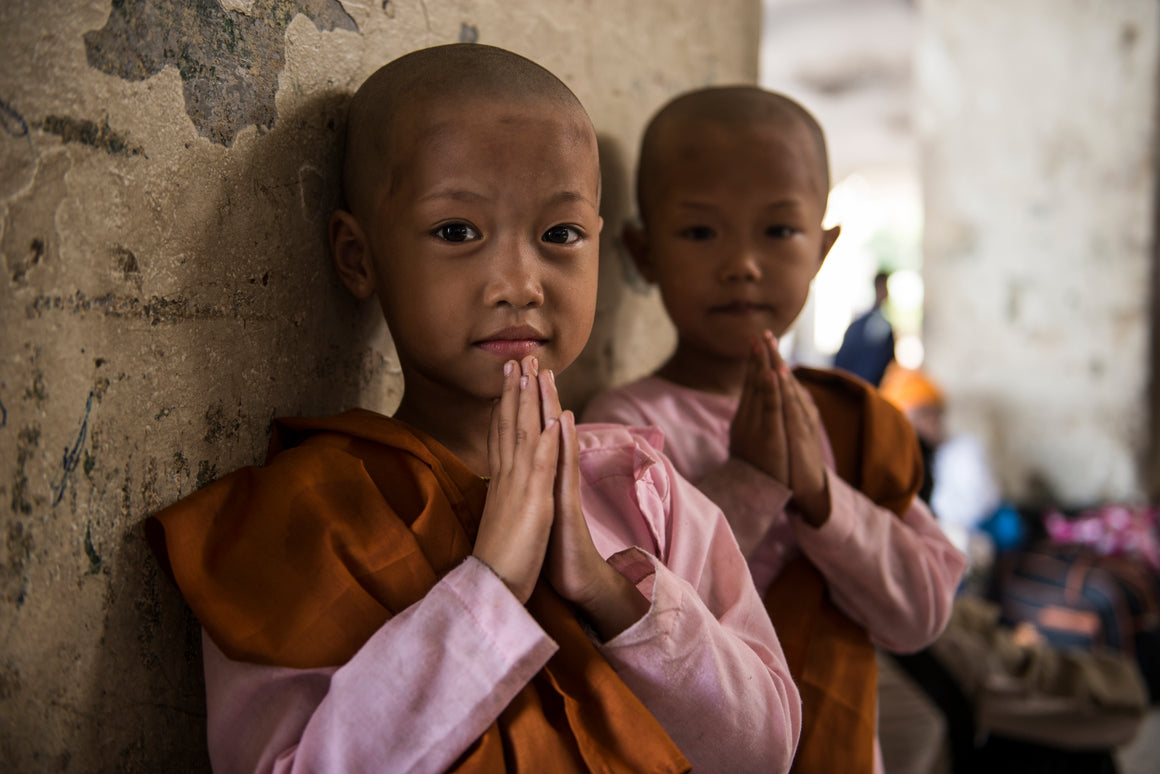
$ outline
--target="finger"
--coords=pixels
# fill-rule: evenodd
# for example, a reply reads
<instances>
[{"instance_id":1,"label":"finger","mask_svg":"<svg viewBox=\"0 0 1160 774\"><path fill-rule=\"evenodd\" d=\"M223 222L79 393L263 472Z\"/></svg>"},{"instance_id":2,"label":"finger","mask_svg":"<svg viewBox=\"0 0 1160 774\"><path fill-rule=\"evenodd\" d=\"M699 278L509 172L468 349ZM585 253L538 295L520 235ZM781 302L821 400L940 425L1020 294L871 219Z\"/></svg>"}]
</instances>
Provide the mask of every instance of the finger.
<instances>
[{"instance_id":1,"label":"finger","mask_svg":"<svg viewBox=\"0 0 1160 774\"><path fill-rule=\"evenodd\" d=\"M773 356L770 351L769 340L772 336L771 331L765 330L758 342L758 349L760 357L760 363L762 367L762 371L773 370L774 366ZM776 353L776 346L774 350Z\"/></svg>"},{"instance_id":2,"label":"finger","mask_svg":"<svg viewBox=\"0 0 1160 774\"><path fill-rule=\"evenodd\" d=\"M787 384L787 400L792 408L787 413L787 421L793 450L793 462L790 472L793 482L791 488L797 493L812 493L824 486L824 474L822 470L821 446L822 448L820 417L808 393L791 375Z\"/></svg>"},{"instance_id":3,"label":"finger","mask_svg":"<svg viewBox=\"0 0 1160 774\"><path fill-rule=\"evenodd\" d=\"M751 428L760 418L756 415L760 405L759 395L761 391L759 379L760 370L759 363L760 354L759 350L760 344L755 340L751 342L743 381L742 390L732 424L733 428Z\"/></svg>"},{"instance_id":4,"label":"finger","mask_svg":"<svg viewBox=\"0 0 1160 774\"><path fill-rule=\"evenodd\" d=\"M780 373L770 369L763 373L764 398L763 429L769 441L776 479L788 485L790 480L790 438L786 424L785 409L786 396Z\"/></svg>"},{"instance_id":5,"label":"finger","mask_svg":"<svg viewBox=\"0 0 1160 774\"><path fill-rule=\"evenodd\" d=\"M785 402L786 398L780 375L772 370L762 372L763 402L762 422L765 430L780 448L784 448L785 430Z\"/></svg>"},{"instance_id":6,"label":"finger","mask_svg":"<svg viewBox=\"0 0 1160 774\"><path fill-rule=\"evenodd\" d=\"M580 509L579 447L574 415L570 410L560 413L560 423L561 446L556 485L557 503L564 507L566 513L568 508L574 507L578 513Z\"/></svg>"},{"instance_id":7,"label":"finger","mask_svg":"<svg viewBox=\"0 0 1160 774\"><path fill-rule=\"evenodd\" d=\"M763 336L763 346L769 359L772 369L780 373L789 370L781 354L778 345L778 341L771 331L765 330Z\"/></svg>"},{"instance_id":8,"label":"finger","mask_svg":"<svg viewBox=\"0 0 1160 774\"><path fill-rule=\"evenodd\" d=\"M543 423L545 427L559 419L562 409L555 380L554 372L549 369L539 374L539 385L541 401Z\"/></svg>"},{"instance_id":9,"label":"finger","mask_svg":"<svg viewBox=\"0 0 1160 774\"><path fill-rule=\"evenodd\" d=\"M540 392L537 383L538 363L534 357L528 356L521 363L521 374L519 378L519 390L515 432L515 454L517 459L528 461L532 460L542 428Z\"/></svg>"},{"instance_id":10,"label":"finger","mask_svg":"<svg viewBox=\"0 0 1160 774\"><path fill-rule=\"evenodd\" d=\"M504 366L504 381L500 399L493 409L488 446L489 464L493 477L509 467L513 457L515 440L514 436L516 408L518 403L519 389L519 367L515 361L508 361Z\"/></svg>"},{"instance_id":11,"label":"finger","mask_svg":"<svg viewBox=\"0 0 1160 774\"><path fill-rule=\"evenodd\" d=\"M762 388L763 406L763 420L769 425L768 429L780 433L784 398L781 392L778 376L780 372L777 366L781 361L776 346L776 341L769 330L765 330L759 343L760 361L762 365L760 383Z\"/></svg>"},{"instance_id":12,"label":"finger","mask_svg":"<svg viewBox=\"0 0 1160 774\"><path fill-rule=\"evenodd\" d=\"M794 401L797 408L797 412L801 420L813 435L817 435L821 428L821 416L812 397L802 384L791 373L786 376L787 385L791 388Z\"/></svg>"},{"instance_id":13,"label":"finger","mask_svg":"<svg viewBox=\"0 0 1160 774\"><path fill-rule=\"evenodd\" d=\"M555 496L560 450L560 423L555 419L549 424L540 435L534 449L531 466L531 475L527 485L526 497L531 502L542 503L546 506L543 512L553 515L556 511Z\"/></svg>"},{"instance_id":14,"label":"finger","mask_svg":"<svg viewBox=\"0 0 1160 774\"><path fill-rule=\"evenodd\" d=\"M759 342L759 349L763 366L761 384L763 389L764 407L764 412L763 416L770 425L769 430L775 432L782 432L784 428L782 415L784 399L778 377L780 371L778 366L783 365L776 345L776 341L771 331L765 329Z\"/></svg>"}]
</instances>

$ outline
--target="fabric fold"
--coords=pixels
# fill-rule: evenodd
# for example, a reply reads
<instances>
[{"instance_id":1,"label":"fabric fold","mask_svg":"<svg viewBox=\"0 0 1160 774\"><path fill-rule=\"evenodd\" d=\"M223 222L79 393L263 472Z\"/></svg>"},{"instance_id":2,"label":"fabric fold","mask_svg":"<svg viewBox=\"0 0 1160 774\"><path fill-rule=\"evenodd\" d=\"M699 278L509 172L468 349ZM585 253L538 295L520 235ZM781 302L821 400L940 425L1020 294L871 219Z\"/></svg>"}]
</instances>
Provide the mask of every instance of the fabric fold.
<instances>
[{"instance_id":1,"label":"fabric fold","mask_svg":"<svg viewBox=\"0 0 1160 774\"><path fill-rule=\"evenodd\" d=\"M275 420L266 466L241 469L151 517L145 525L149 542L216 646L232 660L299 668L338 666L346 662L385 622L418 600L470 554L486 496L486 484L439 443L403 423L362 409L326 418ZM489 729L460 756L455 771L537 771L684 772L690 767L673 742L589 640L570 606L541 582L526 607L559 648L545 668L518 694Z\"/></svg>"},{"instance_id":2,"label":"fabric fold","mask_svg":"<svg viewBox=\"0 0 1160 774\"><path fill-rule=\"evenodd\" d=\"M802 696L802 734L791 771L805 774L840 772L873 772L876 725L877 663L868 632L849 618L831 601L823 575L801 554L787 564L765 594L764 601ZM922 483L923 467L916 436L906 418L883 399L869 384L834 371L797 368L793 374L813 397L832 447L837 475L876 503L901 517Z\"/></svg>"}]
</instances>

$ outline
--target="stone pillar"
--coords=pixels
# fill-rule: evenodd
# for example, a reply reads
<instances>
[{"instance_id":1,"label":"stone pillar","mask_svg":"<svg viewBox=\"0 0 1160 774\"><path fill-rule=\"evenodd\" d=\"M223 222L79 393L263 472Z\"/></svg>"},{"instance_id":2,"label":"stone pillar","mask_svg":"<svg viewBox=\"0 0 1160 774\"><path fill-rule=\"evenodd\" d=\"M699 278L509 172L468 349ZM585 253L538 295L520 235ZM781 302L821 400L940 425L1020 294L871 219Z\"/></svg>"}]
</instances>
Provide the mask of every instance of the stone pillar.
<instances>
[{"instance_id":1,"label":"stone pillar","mask_svg":"<svg viewBox=\"0 0 1160 774\"><path fill-rule=\"evenodd\" d=\"M1149 436L1149 385L1155 362L1150 349L1155 228L1157 76L1160 6L1151 2L1094 3L1081 0L974 1L926 0L919 4L918 124L923 150L927 363L948 391L952 425L985 438L1006 494L1020 501L1049 501L1072 507L1114 500L1134 500L1144 495Z\"/></svg>"},{"instance_id":2,"label":"stone pillar","mask_svg":"<svg viewBox=\"0 0 1160 774\"><path fill-rule=\"evenodd\" d=\"M498 44L538 60L572 86L593 115L605 157L605 261L597 328L588 351L562 382L570 402L578 403L657 348L648 344L659 306L624 283L613 239L632 208L628 176L645 119L669 96L696 85L756 79L757 1L639 3L628 0L426 0L232 0L195 4L155 0L107 2L9 0L0 7L0 237L0 501L4 544L0 551L0 757L8 771L207 771L198 627L144 545L141 524L147 515L235 468L262 460L272 416L329 413L357 405L390 412L401 394L397 360L374 303L356 308L334 277L327 255L324 224L336 201L336 154L345 96L379 65L414 48L456 41Z\"/></svg>"}]
</instances>

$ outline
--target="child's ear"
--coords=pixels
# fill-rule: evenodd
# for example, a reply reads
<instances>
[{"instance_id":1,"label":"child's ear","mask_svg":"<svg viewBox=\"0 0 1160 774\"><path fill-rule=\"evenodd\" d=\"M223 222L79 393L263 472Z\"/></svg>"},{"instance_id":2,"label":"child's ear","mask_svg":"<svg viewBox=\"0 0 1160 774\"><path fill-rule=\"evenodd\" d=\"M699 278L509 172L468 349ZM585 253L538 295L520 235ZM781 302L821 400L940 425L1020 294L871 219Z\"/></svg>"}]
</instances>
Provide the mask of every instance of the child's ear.
<instances>
[{"instance_id":1,"label":"child's ear","mask_svg":"<svg viewBox=\"0 0 1160 774\"><path fill-rule=\"evenodd\" d=\"M637 269L644 279L651 283L655 283L655 274L651 260L647 232L643 227L633 222L629 222L622 228L622 240L632 259Z\"/></svg>"},{"instance_id":2,"label":"child's ear","mask_svg":"<svg viewBox=\"0 0 1160 774\"><path fill-rule=\"evenodd\" d=\"M364 233L352 214L343 210L335 210L331 217L329 224L329 237L332 259L340 278L353 295L360 300L370 297L375 291L374 268L370 250Z\"/></svg>"},{"instance_id":3,"label":"child's ear","mask_svg":"<svg viewBox=\"0 0 1160 774\"><path fill-rule=\"evenodd\" d=\"M840 226L835 226L822 232L822 239L817 267L815 270L815 276L820 269L830 251L840 234Z\"/></svg>"}]
</instances>

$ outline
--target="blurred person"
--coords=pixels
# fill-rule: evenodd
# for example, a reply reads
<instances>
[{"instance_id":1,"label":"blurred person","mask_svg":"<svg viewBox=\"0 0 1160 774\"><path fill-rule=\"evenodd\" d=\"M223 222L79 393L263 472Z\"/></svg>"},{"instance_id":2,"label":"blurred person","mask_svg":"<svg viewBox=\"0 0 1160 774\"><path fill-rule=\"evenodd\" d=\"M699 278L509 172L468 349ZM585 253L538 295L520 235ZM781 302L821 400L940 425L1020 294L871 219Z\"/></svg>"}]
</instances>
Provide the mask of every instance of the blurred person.
<instances>
[{"instance_id":1,"label":"blurred person","mask_svg":"<svg viewBox=\"0 0 1160 774\"><path fill-rule=\"evenodd\" d=\"M880 385L886 370L894 359L895 338L892 326L885 316L883 306L889 297L888 284L889 272L879 271L874 278L875 301L872 307L854 320L846 330L842 343L834 358L833 366L856 375L876 386Z\"/></svg>"}]
</instances>

